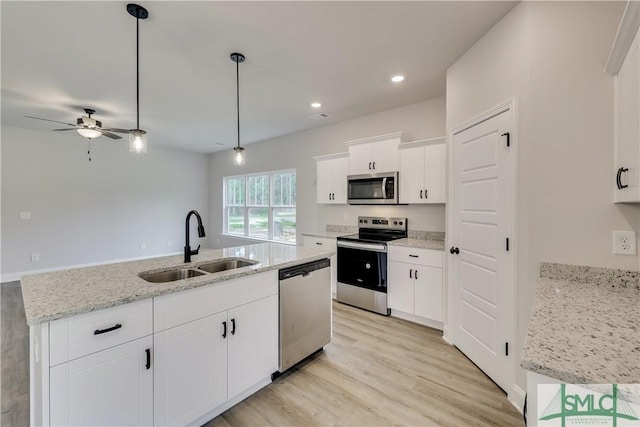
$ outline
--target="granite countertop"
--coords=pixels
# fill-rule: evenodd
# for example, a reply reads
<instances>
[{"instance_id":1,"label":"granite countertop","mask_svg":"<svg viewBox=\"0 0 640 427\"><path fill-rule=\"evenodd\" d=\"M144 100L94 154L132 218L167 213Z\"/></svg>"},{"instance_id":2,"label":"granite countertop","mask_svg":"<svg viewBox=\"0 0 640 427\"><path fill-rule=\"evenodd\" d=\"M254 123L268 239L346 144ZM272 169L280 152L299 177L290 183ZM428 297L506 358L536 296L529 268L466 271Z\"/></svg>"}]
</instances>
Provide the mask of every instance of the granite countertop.
<instances>
[{"instance_id":1,"label":"granite countertop","mask_svg":"<svg viewBox=\"0 0 640 427\"><path fill-rule=\"evenodd\" d=\"M521 366L528 370L554 378L567 383L619 383L623 384L640 383L640 288L638 284L638 272L571 266L563 267L557 264L542 264L541 269L541 277L538 284L533 312L530 320L522 354Z\"/></svg>"},{"instance_id":2,"label":"granite countertop","mask_svg":"<svg viewBox=\"0 0 640 427\"><path fill-rule=\"evenodd\" d=\"M302 233L302 236L316 237L321 238L330 238L334 239L338 237L347 235L351 234L355 234L353 233L336 231L332 231L322 230L324 231L312 232L308 232Z\"/></svg>"},{"instance_id":3,"label":"granite countertop","mask_svg":"<svg viewBox=\"0 0 640 427\"><path fill-rule=\"evenodd\" d=\"M409 247L421 249L427 249L444 251L444 241L436 240L430 240L410 238L405 238L388 242L388 245L392 246L396 246Z\"/></svg>"},{"instance_id":4,"label":"granite countertop","mask_svg":"<svg viewBox=\"0 0 640 427\"><path fill-rule=\"evenodd\" d=\"M183 256L179 255L112 264L25 276L21 279L21 283L27 323L33 325L88 312L210 284L261 272L283 268L329 257L335 252L322 249L273 243L264 243L221 249L207 249L192 257L192 263L183 264ZM256 265L165 283L150 283L137 276L142 272L159 272L182 267L196 267L200 264L230 257L237 257L259 261Z\"/></svg>"}]
</instances>

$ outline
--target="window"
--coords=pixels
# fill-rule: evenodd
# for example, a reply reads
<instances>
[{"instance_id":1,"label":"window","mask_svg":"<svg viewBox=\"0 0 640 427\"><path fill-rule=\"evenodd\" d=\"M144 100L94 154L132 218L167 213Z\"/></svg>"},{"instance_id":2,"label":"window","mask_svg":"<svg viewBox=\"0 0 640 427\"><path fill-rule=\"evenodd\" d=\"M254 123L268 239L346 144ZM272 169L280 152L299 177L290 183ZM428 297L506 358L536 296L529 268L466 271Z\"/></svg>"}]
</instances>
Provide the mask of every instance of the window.
<instances>
[{"instance_id":1,"label":"window","mask_svg":"<svg viewBox=\"0 0 640 427\"><path fill-rule=\"evenodd\" d=\"M281 242L296 243L296 173L294 169L274 172L228 177L224 177L224 232L228 234Z\"/></svg>"}]
</instances>

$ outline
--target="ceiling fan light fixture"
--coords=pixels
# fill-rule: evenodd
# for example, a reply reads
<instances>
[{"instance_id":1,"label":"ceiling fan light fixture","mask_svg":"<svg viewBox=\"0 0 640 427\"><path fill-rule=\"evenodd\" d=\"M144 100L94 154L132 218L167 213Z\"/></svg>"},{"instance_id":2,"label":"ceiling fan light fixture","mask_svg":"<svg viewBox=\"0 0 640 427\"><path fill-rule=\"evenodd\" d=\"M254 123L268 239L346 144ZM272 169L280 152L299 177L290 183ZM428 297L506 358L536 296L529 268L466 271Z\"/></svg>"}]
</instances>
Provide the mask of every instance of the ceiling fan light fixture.
<instances>
[{"instance_id":1,"label":"ceiling fan light fixture","mask_svg":"<svg viewBox=\"0 0 640 427\"><path fill-rule=\"evenodd\" d=\"M145 154L147 151L146 135L146 131L138 129L133 129L129 131L130 147L130 152L138 154Z\"/></svg>"},{"instance_id":2,"label":"ceiling fan light fixture","mask_svg":"<svg viewBox=\"0 0 640 427\"><path fill-rule=\"evenodd\" d=\"M76 130L80 135L84 137L89 139L93 139L98 137L102 135L103 134L99 131L95 129L87 128L80 128Z\"/></svg>"}]
</instances>

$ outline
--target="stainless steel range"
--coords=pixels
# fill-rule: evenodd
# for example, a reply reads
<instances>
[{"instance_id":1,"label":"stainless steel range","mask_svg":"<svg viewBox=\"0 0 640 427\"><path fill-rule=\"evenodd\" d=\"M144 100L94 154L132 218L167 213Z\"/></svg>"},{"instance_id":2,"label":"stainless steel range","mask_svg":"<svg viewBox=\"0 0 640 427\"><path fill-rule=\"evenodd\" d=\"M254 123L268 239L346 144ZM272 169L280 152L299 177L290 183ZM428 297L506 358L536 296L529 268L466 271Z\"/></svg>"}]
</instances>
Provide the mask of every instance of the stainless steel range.
<instances>
[{"instance_id":1,"label":"stainless steel range","mask_svg":"<svg viewBox=\"0 0 640 427\"><path fill-rule=\"evenodd\" d=\"M407 237L407 218L358 217L359 234L337 237L337 301L388 316L390 312L387 303L387 242L398 239Z\"/></svg>"}]
</instances>

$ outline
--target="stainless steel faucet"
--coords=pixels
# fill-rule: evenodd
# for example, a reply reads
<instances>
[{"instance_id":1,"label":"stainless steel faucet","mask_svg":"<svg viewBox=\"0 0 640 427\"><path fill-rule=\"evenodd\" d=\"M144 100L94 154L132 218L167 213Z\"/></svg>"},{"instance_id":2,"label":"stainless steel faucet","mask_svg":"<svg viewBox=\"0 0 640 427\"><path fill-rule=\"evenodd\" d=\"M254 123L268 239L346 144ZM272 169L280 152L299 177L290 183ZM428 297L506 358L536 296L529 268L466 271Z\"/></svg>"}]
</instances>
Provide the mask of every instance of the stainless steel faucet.
<instances>
[{"instance_id":1,"label":"stainless steel faucet","mask_svg":"<svg viewBox=\"0 0 640 427\"><path fill-rule=\"evenodd\" d=\"M198 235L200 238L205 237L205 233L200 214L196 210L192 210L187 213L185 224L185 236L184 259L184 263L187 263L191 262L191 255L195 255L199 254L200 244L196 250L191 250L190 243L190 236L189 229L190 219L192 215L195 215L198 223L197 229L198 231Z\"/></svg>"}]
</instances>

